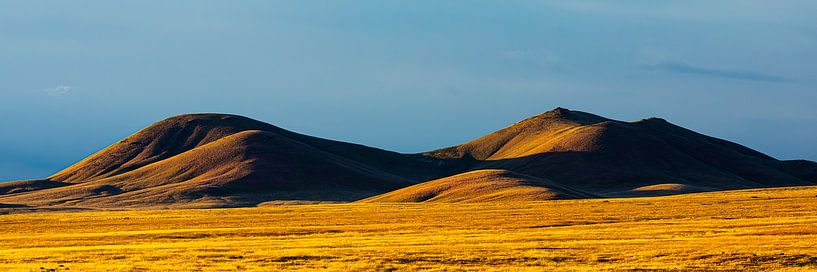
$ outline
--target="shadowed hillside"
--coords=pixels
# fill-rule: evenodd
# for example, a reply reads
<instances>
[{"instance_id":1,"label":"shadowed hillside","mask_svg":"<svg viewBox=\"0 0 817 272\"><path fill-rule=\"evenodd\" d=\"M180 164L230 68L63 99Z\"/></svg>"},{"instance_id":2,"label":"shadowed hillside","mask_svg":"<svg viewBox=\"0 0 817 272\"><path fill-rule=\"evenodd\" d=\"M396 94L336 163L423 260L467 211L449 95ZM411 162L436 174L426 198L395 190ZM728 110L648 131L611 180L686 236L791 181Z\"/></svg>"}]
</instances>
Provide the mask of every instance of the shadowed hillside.
<instances>
[{"instance_id":1,"label":"shadowed hillside","mask_svg":"<svg viewBox=\"0 0 817 272\"><path fill-rule=\"evenodd\" d=\"M0 195L14 194L44 189L66 186L71 184L65 183L46 180L21 180L23 181L0 182Z\"/></svg>"},{"instance_id":2,"label":"shadowed hillside","mask_svg":"<svg viewBox=\"0 0 817 272\"><path fill-rule=\"evenodd\" d=\"M223 207L331 201L353 201L404 188L366 201L435 201L454 202L515 201L602 196L649 196L720 190L817 184L817 163L808 161L781 161L737 144L703 135L655 118L631 122L617 121L587 113L557 108L464 144L421 154L401 154L361 145L329 140L300 134L245 117L222 114L191 114L168 118L140 131L45 179L0 183L0 203L33 207L94 208L129 207Z\"/></svg>"},{"instance_id":3,"label":"shadowed hillside","mask_svg":"<svg viewBox=\"0 0 817 272\"><path fill-rule=\"evenodd\" d=\"M574 190L553 182L505 170L478 170L426 182L363 200L360 202L483 202L506 201L531 201L561 199L587 198L594 197L593 195Z\"/></svg>"}]
</instances>

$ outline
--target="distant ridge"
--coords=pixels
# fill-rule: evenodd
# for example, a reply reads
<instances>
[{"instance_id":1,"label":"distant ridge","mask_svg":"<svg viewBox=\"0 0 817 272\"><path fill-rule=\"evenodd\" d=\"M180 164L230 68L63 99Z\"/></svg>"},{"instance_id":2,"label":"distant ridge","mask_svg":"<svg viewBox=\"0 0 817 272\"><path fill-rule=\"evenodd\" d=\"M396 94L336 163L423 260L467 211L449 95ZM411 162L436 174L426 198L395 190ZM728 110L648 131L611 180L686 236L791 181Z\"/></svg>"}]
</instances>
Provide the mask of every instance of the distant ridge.
<instances>
[{"instance_id":1,"label":"distant ridge","mask_svg":"<svg viewBox=\"0 0 817 272\"><path fill-rule=\"evenodd\" d=\"M623 122L579 111L556 108L463 144L419 154L402 154L375 148L299 134L254 119L228 114L186 114L162 120L45 179L0 183L0 203L30 207L101 208L181 208L226 207L297 203L365 201L374 202L455 202L522 201L572 198L663 195L705 191L817 184L817 163L809 161L781 161L738 144L696 133L658 118L650 118L632 122Z\"/></svg>"}]
</instances>

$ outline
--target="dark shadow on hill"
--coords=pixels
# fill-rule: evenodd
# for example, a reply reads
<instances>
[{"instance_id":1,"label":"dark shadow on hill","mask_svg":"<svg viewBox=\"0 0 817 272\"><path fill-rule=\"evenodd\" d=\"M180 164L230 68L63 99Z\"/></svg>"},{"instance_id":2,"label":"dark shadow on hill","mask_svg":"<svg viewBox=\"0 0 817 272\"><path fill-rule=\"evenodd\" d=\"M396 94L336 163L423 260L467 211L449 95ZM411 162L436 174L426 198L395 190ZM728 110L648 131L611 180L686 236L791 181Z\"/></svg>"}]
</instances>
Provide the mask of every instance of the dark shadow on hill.
<instances>
[{"instance_id":1,"label":"dark shadow on hill","mask_svg":"<svg viewBox=\"0 0 817 272\"><path fill-rule=\"evenodd\" d=\"M0 209L15 208L24 208L28 207L27 205L17 204L10 204L0 203Z\"/></svg>"},{"instance_id":2,"label":"dark shadow on hill","mask_svg":"<svg viewBox=\"0 0 817 272\"><path fill-rule=\"evenodd\" d=\"M4 182L0 183L0 195L5 195L28 192L38 190L54 188L68 186L72 183L67 183L55 181L45 180L25 180L23 181L18 181Z\"/></svg>"},{"instance_id":3,"label":"dark shadow on hill","mask_svg":"<svg viewBox=\"0 0 817 272\"><path fill-rule=\"evenodd\" d=\"M724 161L711 161L709 166L693 160L669 160L657 161L645 160L634 157L623 157L618 153L576 152L547 152L523 157L497 160L472 161L467 168L472 170L487 169L504 169L551 180L572 188L605 196L652 196L710 191L742 189L817 185L817 180L814 175L817 171L817 163L808 161L781 161L760 159L740 162ZM650 190L643 187L663 184L678 184L684 187L677 190ZM463 164L468 161L458 161Z\"/></svg>"}]
</instances>

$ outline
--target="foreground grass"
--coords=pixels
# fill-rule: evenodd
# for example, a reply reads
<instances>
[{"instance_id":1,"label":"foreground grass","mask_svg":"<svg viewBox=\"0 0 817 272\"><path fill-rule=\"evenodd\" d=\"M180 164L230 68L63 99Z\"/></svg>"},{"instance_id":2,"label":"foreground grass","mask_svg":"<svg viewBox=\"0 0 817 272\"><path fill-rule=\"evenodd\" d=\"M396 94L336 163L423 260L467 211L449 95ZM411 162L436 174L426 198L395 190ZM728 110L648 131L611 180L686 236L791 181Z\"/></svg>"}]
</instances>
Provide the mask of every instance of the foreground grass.
<instances>
[{"instance_id":1,"label":"foreground grass","mask_svg":"<svg viewBox=\"0 0 817 272\"><path fill-rule=\"evenodd\" d=\"M817 187L698 194L667 197L599 200L576 200L521 203L463 204L331 204L234 209L134 211L11 214L0 216L0 270L5 271L132 271L155 270L167 271L304 270L324 269L345 271L394 270L492 270L503 271L584 270L682 271L691 270L777 270L786 271L817 270Z\"/></svg>"}]
</instances>

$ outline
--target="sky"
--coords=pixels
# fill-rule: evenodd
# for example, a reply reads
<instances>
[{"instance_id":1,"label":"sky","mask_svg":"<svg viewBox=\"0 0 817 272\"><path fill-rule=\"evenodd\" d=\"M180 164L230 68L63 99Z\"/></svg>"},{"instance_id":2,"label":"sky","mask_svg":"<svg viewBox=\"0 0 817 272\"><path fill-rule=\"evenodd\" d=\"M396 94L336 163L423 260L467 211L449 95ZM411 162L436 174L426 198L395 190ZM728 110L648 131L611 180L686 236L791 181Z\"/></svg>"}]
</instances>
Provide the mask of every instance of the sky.
<instances>
[{"instance_id":1,"label":"sky","mask_svg":"<svg viewBox=\"0 0 817 272\"><path fill-rule=\"evenodd\" d=\"M0 180L41 179L163 118L190 112L219 112L243 115L302 133L408 153L425 151L462 143L531 116L560 106L622 120L635 120L655 116L702 133L736 142L781 159L817 159L817 27L817 1L696 1L506 1L382 0L360 1L76 1L0 0Z\"/></svg>"}]
</instances>

